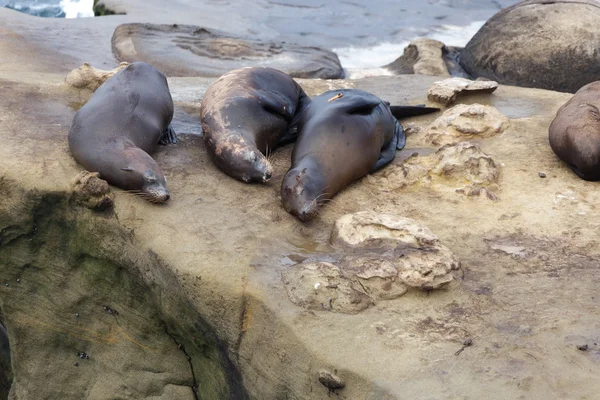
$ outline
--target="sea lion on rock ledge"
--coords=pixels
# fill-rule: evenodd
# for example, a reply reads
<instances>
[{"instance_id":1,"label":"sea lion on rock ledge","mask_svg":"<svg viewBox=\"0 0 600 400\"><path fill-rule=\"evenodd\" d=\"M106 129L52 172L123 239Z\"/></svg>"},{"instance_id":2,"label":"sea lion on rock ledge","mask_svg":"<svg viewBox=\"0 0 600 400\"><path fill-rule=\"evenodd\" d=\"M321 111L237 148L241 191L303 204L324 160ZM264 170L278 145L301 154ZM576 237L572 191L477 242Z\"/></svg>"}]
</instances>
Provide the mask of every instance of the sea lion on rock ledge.
<instances>
[{"instance_id":1,"label":"sea lion on rock ledge","mask_svg":"<svg viewBox=\"0 0 600 400\"><path fill-rule=\"evenodd\" d=\"M264 67L249 67L235 70L223 75L209 87L202 100L201 109L201 121L206 148L216 166L232 177L245 182L266 182L271 178L272 168L268 158L269 153L281 144L295 140L296 132L288 129L295 115L309 103L310 99L303 90L290 76L276 69Z\"/></svg>"},{"instance_id":2,"label":"sea lion on rock ledge","mask_svg":"<svg viewBox=\"0 0 600 400\"><path fill-rule=\"evenodd\" d=\"M356 89L344 89L335 91L328 91L314 98L294 123L299 135L292 154L292 166L283 179L281 193L284 208L304 222L312 218L318 213L320 206L349 184L354 181L389 164L394 158L397 149L402 149L405 145L405 132L396 118L427 114L440 109L417 106L393 106L370 93Z\"/></svg>"},{"instance_id":3,"label":"sea lion on rock ledge","mask_svg":"<svg viewBox=\"0 0 600 400\"><path fill-rule=\"evenodd\" d=\"M549 141L552 149L580 178L590 181L600 181L600 81L584 85L567 103L560 107L555 118L549 128Z\"/></svg>"},{"instance_id":4,"label":"sea lion on rock ledge","mask_svg":"<svg viewBox=\"0 0 600 400\"><path fill-rule=\"evenodd\" d=\"M166 78L162 73L150 65L142 62L134 62L101 85L85 105L79 109L75 115L68 137L68 144L74 158L90 172L100 172L100 177L115 186L135 193L152 203L162 203L170 198L163 172L149 154L155 150L158 143L174 143L176 139L175 134L170 125L174 110L173 103Z\"/></svg>"}]
</instances>

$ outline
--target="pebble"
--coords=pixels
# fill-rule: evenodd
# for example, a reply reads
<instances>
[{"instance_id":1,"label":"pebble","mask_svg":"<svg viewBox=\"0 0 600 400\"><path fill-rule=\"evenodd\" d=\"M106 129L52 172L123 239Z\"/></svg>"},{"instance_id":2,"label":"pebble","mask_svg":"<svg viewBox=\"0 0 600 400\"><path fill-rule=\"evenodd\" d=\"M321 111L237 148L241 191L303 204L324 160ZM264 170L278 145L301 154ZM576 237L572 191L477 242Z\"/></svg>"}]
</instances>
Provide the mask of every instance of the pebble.
<instances>
[{"instance_id":1,"label":"pebble","mask_svg":"<svg viewBox=\"0 0 600 400\"><path fill-rule=\"evenodd\" d=\"M543 172L539 172L538 175L540 178L546 178L546 174Z\"/></svg>"},{"instance_id":2,"label":"pebble","mask_svg":"<svg viewBox=\"0 0 600 400\"><path fill-rule=\"evenodd\" d=\"M335 374L329 371L325 370L321 370L318 375L318 379L321 384L326 387L330 390L334 390L344 388L345 384L341 378Z\"/></svg>"},{"instance_id":3,"label":"pebble","mask_svg":"<svg viewBox=\"0 0 600 400\"><path fill-rule=\"evenodd\" d=\"M586 344L582 345L577 345L577 349L581 351L587 351L588 349L588 345Z\"/></svg>"}]
</instances>

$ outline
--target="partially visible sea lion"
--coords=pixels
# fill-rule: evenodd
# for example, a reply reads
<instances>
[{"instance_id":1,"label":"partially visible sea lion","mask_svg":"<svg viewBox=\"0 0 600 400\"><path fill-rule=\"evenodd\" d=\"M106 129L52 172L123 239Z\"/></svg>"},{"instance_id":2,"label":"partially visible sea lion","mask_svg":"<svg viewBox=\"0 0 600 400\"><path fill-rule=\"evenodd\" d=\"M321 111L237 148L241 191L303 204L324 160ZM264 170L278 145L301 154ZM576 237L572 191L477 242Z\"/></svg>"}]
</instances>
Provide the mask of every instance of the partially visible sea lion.
<instances>
[{"instance_id":1,"label":"partially visible sea lion","mask_svg":"<svg viewBox=\"0 0 600 400\"><path fill-rule=\"evenodd\" d=\"M580 178L590 181L600 180L600 80L583 86L567 103L560 107L549 128L549 141L552 149Z\"/></svg>"},{"instance_id":2,"label":"partially visible sea lion","mask_svg":"<svg viewBox=\"0 0 600 400\"><path fill-rule=\"evenodd\" d=\"M397 149L402 149L405 145L405 132L396 118L432 113L440 109L415 106L393 106L370 93L355 89L345 89L336 91L328 91L314 98L294 123L298 131L298 139L292 154L292 166L283 179L281 190L281 197L285 209L304 221L311 219L317 214L320 206L349 184L367 174L378 170L393 161Z\"/></svg>"},{"instance_id":3,"label":"partially visible sea lion","mask_svg":"<svg viewBox=\"0 0 600 400\"><path fill-rule=\"evenodd\" d=\"M99 172L101 178L113 185L135 193L152 203L162 203L170 198L163 172L149 154L155 150L158 143L176 143L175 133L170 126L174 109L167 81L162 73L150 65L142 62L134 62L116 74L99 87L86 104L76 112L68 137L69 147L74 158L90 172Z\"/></svg>"},{"instance_id":4,"label":"partially visible sea lion","mask_svg":"<svg viewBox=\"0 0 600 400\"><path fill-rule=\"evenodd\" d=\"M273 68L259 67L250 67L235 70L223 75L210 86L202 99L201 110L201 121L206 148L217 167L232 177L245 182L267 182L272 174L272 167L268 159L268 154L281 144L295 140L296 132L288 129L294 116L309 103L310 99L296 82L286 74Z\"/></svg>"}]
</instances>

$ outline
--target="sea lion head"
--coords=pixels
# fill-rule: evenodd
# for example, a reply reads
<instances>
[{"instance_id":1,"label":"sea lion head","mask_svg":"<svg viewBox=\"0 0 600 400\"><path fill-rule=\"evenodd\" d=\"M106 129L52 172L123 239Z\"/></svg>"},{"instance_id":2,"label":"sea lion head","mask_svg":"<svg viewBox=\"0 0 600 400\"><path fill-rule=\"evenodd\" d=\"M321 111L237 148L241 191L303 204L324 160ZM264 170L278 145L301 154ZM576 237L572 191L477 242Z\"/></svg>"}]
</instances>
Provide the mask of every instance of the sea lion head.
<instances>
[{"instance_id":1,"label":"sea lion head","mask_svg":"<svg viewBox=\"0 0 600 400\"><path fill-rule=\"evenodd\" d=\"M270 163L262 153L256 149L248 148L242 150L243 154L242 155L233 166L237 171L241 179L246 182L260 182L265 183L269 181L272 175L272 167Z\"/></svg>"},{"instance_id":2,"label":"sea lion head","mask_svg":"<svg viewBox=\"0 0 600 400\"><path fill-rule=\"evenodd\" d=\"M284 208L289 212L305 222L315 217L319 211L320 205L331 197L325 190L326 188L322 176L317 167L300 163L299 166L289 170L286 174L283 180L281 190L281 196Z\"/></svg>"},{"instance_id":3,"label":"sea lion head","mask_svg":"<svg viewBox=\"0 0 600 400\"><path fill-rule=\"evenodd\" d=\"M148 201L154 203L163 203L170 199L170 195L166 187L166 179L163 173L154 160L146 153L142 150L137 148L127 157L129 162L127 166L121 167L118 176L120 182L117 186L124 188L138 195Z\"/></svg>"}]
</instances>

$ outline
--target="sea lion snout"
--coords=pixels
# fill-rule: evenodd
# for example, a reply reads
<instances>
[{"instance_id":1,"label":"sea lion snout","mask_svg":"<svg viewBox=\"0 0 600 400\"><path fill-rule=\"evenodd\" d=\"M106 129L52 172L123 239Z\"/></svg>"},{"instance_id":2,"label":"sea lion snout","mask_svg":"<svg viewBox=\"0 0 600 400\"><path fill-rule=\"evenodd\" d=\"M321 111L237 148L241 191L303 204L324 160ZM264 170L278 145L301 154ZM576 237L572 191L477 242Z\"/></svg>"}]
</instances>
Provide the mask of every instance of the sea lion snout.
<instances>
[{"instance_id":1,"label":"sea lion snout","mask_svg":"<svg viewBox=\"0 0 600 400\"><path fill-rule=\"evenodd\" d=\"M313 175L305 168L291 169L285 176L282 183L281 196L282 202L286 211L296 216L301 220L305 222L313 218L318 214L319 202L326 200L317 175L317 171L313 171Z\"/></svg>"}]
</instances>

